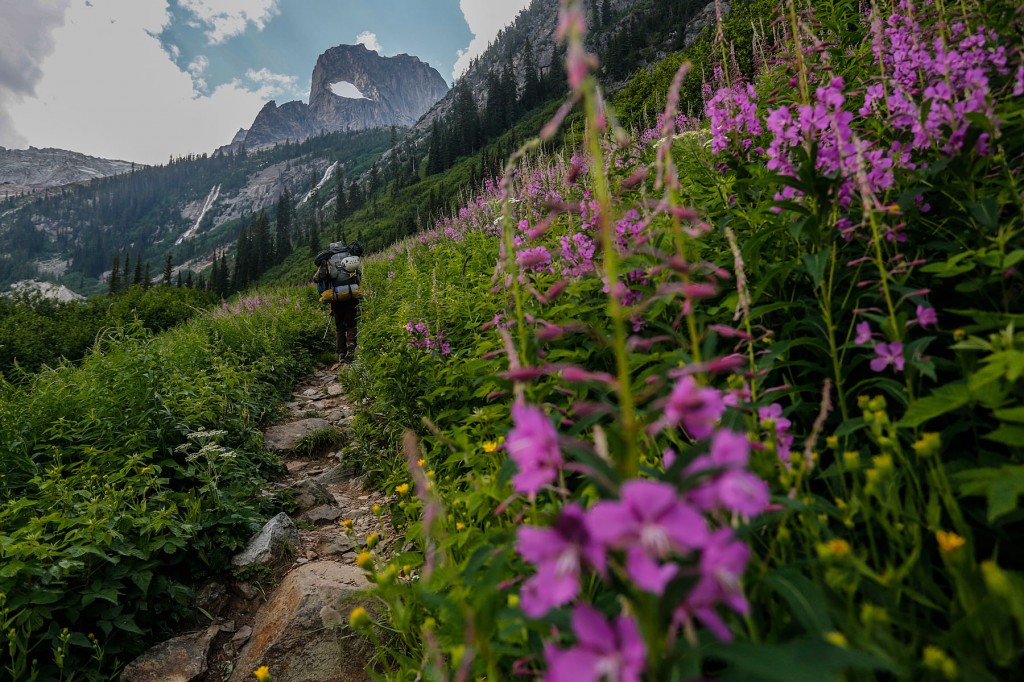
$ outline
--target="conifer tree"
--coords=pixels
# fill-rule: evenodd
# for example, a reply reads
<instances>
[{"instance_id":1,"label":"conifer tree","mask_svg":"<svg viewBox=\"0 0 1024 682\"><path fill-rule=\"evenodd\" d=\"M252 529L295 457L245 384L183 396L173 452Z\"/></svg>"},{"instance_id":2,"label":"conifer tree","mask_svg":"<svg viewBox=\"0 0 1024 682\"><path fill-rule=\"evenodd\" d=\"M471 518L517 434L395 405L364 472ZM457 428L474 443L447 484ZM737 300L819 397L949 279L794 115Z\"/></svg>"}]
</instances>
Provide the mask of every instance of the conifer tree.
<instances>
[{"instance_id":1,"label":"conifer tree","mask_svg":"<svg viewBox=\"0 0 1024 682\"><path fill-rule=\"evenodd\" d=\"M164 265L163 276L163 286L170 286L171 282L173 268L172 253L168 252ZM180 285L180 271L179 273L179 287Z\"/></svg>"},{"instance_id":2,"label":"conifer tree","mask_svg":"<svg viewBox=\"0 0 1024 682\"><path fill-rule=\"evenodd\" d=\"M113 295L118 293L120 288L120 254L115 252L108 284L109 284L109 293Z\"/></svg>"},{"instance_id":3,"label":"conifer tree","mask_svg":"<svg viewBox=\"0 0 1024 682\"><path fill-rule=\"evenodd\" d=\"M149 262L146 262L144 268L141 285L144 290L148 290L151 285L151 277L150 266Z\"/></svg>"}]
</instances>

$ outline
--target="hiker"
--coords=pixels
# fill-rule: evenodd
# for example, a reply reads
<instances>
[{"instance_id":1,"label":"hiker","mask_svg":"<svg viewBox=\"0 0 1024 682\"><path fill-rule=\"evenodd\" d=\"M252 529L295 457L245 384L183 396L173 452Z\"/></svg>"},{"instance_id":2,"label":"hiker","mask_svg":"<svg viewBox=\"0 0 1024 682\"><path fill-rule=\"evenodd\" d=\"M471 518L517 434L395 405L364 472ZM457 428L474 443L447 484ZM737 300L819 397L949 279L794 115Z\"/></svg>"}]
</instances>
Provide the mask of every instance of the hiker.
<instances>
[{"instance_id":1,"label":"hiker","mask_svg":"<svg viewBox=\"0 0 1024 682\"><path fill-rule=\"evenodd\" d=\"M357 333L358 298L361 294L359 287L361 246L356 242L347 245L343 242L336 242L314 259L317 269L314 280L321 295L320 301L330 305L330 314L334 319L336 330L336 351L339 362L351 362L356 351Z\"/></svg>"}]
</instances>

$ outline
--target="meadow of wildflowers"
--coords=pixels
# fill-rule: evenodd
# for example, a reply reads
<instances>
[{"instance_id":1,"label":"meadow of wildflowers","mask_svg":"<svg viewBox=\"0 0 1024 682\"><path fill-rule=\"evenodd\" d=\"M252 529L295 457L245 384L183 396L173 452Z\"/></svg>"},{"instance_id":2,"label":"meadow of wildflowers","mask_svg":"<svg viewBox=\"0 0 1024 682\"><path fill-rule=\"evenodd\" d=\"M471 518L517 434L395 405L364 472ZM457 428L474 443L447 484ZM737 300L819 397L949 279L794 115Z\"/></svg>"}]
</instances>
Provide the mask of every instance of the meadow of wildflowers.
<instances>
[{"instance_id":1,"label":"meadow of wildflowers","mask_svg":"<svg viewBox=\"0 0 1024 682\"><path fill-rule=\"evenodd\" d=\"M783 5L760 42L770 42L751 77L743 77L722 39L718 67L705 75L706 116L681 116L675 109L681 79L702 77L681 68L658 125L647 131L620 130L594 75L596 61L585 49L582 5L565 0L559 26L572 96L586 118L580 149L545 157L528 144L481 196L428 231L367 262L360 361L350 372L371 406L356 422L363 436L389 445L392 459L367 466L405 491L393 503L393 519L409 541L388 566L375 568L386 679L697 680L1009 680L1024 666L1024 555L1018 495L1024 491L1024 360L1020 164L1024 150L1022 10L1011 3Z\"/></svg>"}]
</instances>

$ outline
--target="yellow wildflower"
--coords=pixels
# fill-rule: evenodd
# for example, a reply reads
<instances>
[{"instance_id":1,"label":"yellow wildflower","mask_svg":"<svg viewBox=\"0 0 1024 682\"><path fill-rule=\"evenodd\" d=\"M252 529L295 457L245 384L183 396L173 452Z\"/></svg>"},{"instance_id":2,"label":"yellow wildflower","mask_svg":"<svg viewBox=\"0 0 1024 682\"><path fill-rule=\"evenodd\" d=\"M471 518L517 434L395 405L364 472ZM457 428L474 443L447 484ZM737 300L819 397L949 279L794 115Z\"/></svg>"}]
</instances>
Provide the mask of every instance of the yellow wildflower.
<instances>
[{"instance_id":1,"label":"yellow wildflower","mask_svg":"<svg viewBox=\"0 0 1024 682\"><path fill-rule=\"evenodd\" d=\"M963 328L959 328L953 331L954 340L958 341L962 341L966 336L966 332Z\"/></svg>"},{"instance_id":2,"label":"yellow wildflower","mask_svg":"<svg viewBox=\"0 0 1024 682\"><path fill-rule=\"evenodd\" d=\"M494 453L498 448L498 443L495 441L488 441L483 443L482 447L484 452L488 454Z\"/></svg>"},{"instance_id":3,"label":"yellow wildflower","mask_svg":"<svg viewBox=\"0 0 1024 682\"><path fill-rule=\"evenodd\" d=\"M922 434L921 438L913 444L913 448L916 454L921 457L927 457L937 454L941 446L941 437L939 433L930 432Z\"/></svg>"},{"instance_id":4,"label":"yellow wildflower","mask_svg":"<svg viewBox=\"0 0 1024 682\"><path fill-rule=\"evenodd\" d=\"M965 544L965 539L954 532L940 531L935 532L937 542L942 553L948 555L953 553Z\"/></svg>"},{"instance_id":5,"label":"yellow wildflower","mask_svg":"<svg viewBox=\"0 0 1024 682\"><path fill-rule=\"evenodd\" d=\"M833 539L827 542L827 546L834 556L841 557L848 555L850 552L850 546L848 542L842 539Z\"/></svg>"},{"instance_id":6,"label":"yellow wildflower","mask_svg":"<svg viewBox=\"0 0 1024 682\"><path fill-rule=\"evenodd\" d=\"M827 447L834 450L838 448L839 442L838 436L833 435L829 435L831 436L826 437L826 443Z\"/></svg>"},{"instance_id":7,"label":"yellow wildflower","mask_svg":"<svg viewBox=\"0 0 1024 682\"><path fill-rule=\"evenodd\" d=\"M417 461L418 467L423 468L424 467L426 463L425 459L422 458Z\"/></svg>"},{"instance_id":8,"label":"yellow wildflower","mask_svg":"<svg viewBox=\"0 0 1024 682\"><path fill-rule=\"evenodd\" d=\"M952 680L956 678L958 673L958 668L954 660L940 648L933 645L925 646L922 653L922 659L926 668L939 672L947 679Z\"/></svg>"},{"instance_id":9,"label":"yellow wildflower","mask_svg":"<svg viewBox=\"0 0 1024 682\"><path fill-rule=\"evenodd\" d=\"M457 522L456 525L456 529L460 531L464 530L466 526L465 525L465 524L461 522Z\"/></svg>"},{"instance_id":10,"label":"yellow wildflower","mask_svg":"<svg viewBox=\"0 0 1024 682\"><path fill-rule=\"evenodd\" d=\"M357 566L365 570L369 570L372 565L372 555L368 552L364 551L357 556L356 562Z\"/></svg>"},{"instance_id":11,"label":"yellow wildflower","mask_svg":"<svg viewBox=\"0 0 1024 682\"><path fill-rule=\"evenodd\" d=\"M367 611L364 607L359 606L352 609L350 616L350 626L355 629L368 625L372 622Z\"/></svg>"},{"instance_id":12,"label":"yellow wildflower","mask_svg":"<svg viewBox=\"0 0 1024 682\"><path fill-rule=\"evenodd\" d=\"M837 631L834 631L825 633L824 637L828 642L837 647L846 648L848 645L848 640L843 634Z\"/></svg>"},{"instance_id":13,"label":"yellow wildflower","mask_svg":"<svg viewBox=\"0 0 1024 682\"><path fill-rule=\"evenodd\" d=\"M507 602L508 606L514 608L519 605L519 596L515 594L509 594L507 598Z\"/></svg>"},{"instance_id":14,"label":"yellow wildflower","mask_svg":"<svg viewBox=\"0 0 1024 682\"><path fill-rule=\"evenodd\" d=\"M254 671L254 676L261 682L265 682L270 680L270 675L268 666L261 666Z\"/></svg>"},{"instance_id":15,"label":"yellow wildflower","mask_svg":"<svg viewBox=\"0 0 1024 682\"><path fill-rule=\"evenodd\" d=\"M377 545L380 539L379 533L373 532L366 537L366 542L367 546L371 549Z\"/></svg>"},{"instance_id":16,"label":"yellow wildflower","mask_svg":"<svg viewBox=\"0 0 1024 682\"><path fill-rule=\"evenodd\" d=\"M405 494L409 492L410 487L408 483L403 483L403 484L396 486L395 490L400 494Z\"/></svg>"},{"instance_id":17,"label":"yellow wildflower","mask_svg":"<svg viewBox=\"0 0 1024 682\"><path fill-rule=\"evenodd\" d=\"M352 528L353 523L353 519L345 519L341 521L341 525L347 530Z\"/></svg>"}]
</instances>

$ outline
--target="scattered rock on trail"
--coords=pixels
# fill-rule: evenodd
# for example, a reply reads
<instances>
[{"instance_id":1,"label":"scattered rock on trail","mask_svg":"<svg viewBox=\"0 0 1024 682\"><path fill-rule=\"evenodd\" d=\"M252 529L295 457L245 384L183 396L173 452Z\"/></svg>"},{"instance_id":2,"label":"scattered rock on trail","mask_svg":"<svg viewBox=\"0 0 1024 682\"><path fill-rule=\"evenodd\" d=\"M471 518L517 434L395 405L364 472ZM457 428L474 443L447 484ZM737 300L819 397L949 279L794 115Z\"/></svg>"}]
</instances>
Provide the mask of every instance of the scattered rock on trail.
<instances>
[{"instance_id":1,"label":"scattered rock on trail","mask_svg":"<svg viewBox=\"0 0 1024 682\"><path fill-rule=\"evenodd\" d=\"M360 682L370 680L365 671L372 649L369 642L359 637L347 636L343 638L339 626L347 622L350 611L365 600L362 594L370 585L360 568L331 561L315 561L298 567L287 574L270 599L257 613L248 642L241 651L230 680L234 682L248 682L257 666L268 666L273 682Z\"/></svg>"},{"instance_id":2,"label":"scattered rock on trail","mask_svg":"<svg viewBox=\"0 0 1024 682\"><path fill-rule=\"evenodd\" d=\"M333 522L339 519L345 513L341 509L333 504L329 505L320 505L310 510L303 514L302 518L316 525Z\"/></svg>"},{"instance_id":3,"label":"scattered rock on trail","mask_svg":"<svg viewBox=\"0 0 1024 682\"><path fill-rule=\"evenodd\" d=\"M250 540L247 546L243 551L232 558L232 565L239 568L255 564L268 564L281 557L287 552L294 550L299 544L299 535L298 530L289 516L282 512L268 521L261 531Z\"/></svg>"},{"instance_id":4,"label":"scattered rock on trail","mask_svg":"<svg viewBox=\"0 0 1024 682\"><path fill-rule=\"evenodd\" d=\"M288 488L295 493L295 500L299 512L305 512L322 505L336 505L335 500L332 494L321 484L311 479L302 479Z\"/></svg>"},{"instance_id":5,"label":"scattered rock on trail","mask_svg":"<svg viewBox=\"0 0 1024 682\"><path fill-rule=\"evenodd\" d=\"M309 418L272 427L264 433L265 446L268 450L279 453L293 450L305 436L318 431L330 429L331 425L327 420L320 418Z\"/></svg>"},{"instance_id":6,"label":"scattered rock on trail","mask_svg":"<svg viewBox=\"0 0 1024 682\"><path fill-rule=\"evenodd\" d=\"M207 671L207 658L212 641L221 629L216 625L211 625L204 631L180 636L166 641L151 648L126 667L119 678L120 682L190 682Z\"/></svg>"}]
</instances>

